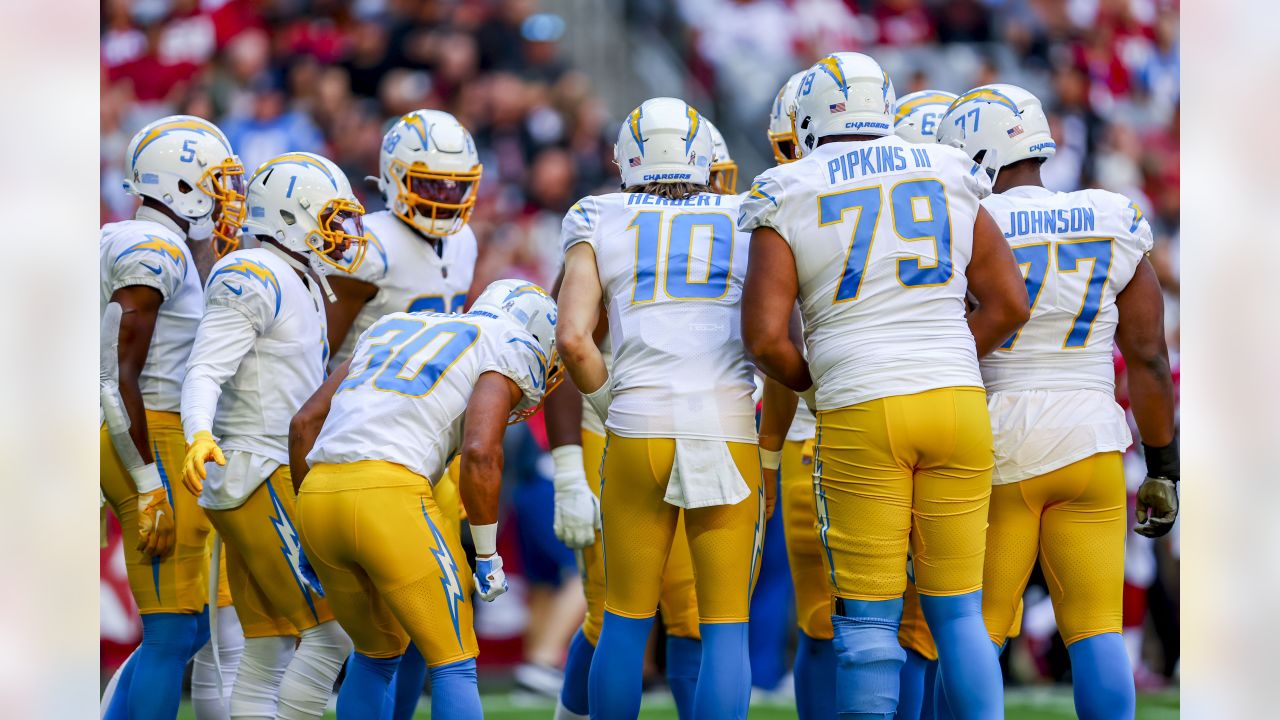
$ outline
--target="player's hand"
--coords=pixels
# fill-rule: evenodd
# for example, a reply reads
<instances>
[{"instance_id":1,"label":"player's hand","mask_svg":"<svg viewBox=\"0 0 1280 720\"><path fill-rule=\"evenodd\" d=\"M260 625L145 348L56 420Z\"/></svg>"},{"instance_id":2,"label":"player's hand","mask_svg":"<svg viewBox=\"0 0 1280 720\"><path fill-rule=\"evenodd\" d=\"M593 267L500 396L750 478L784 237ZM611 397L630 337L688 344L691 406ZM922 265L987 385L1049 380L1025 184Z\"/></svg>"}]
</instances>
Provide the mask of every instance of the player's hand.
<instances>
[{"instance_id":1,"label":"player's hand","mask_svg":"<svg viewBox=\"0 0 1280 720\"><path fill-rule=\"evenodd\" d=\"M202 493L203 482L207 475L205 464L209 462L215 462L221 466L226 466L225 456L210 432L202 430L195 433L184 460L183 477L184 484L191 493L198 496Z\"/></svg>"},{"instance_id":2,"label":"player's hand","mask_svg":"<svg viewBox=\"0 0 1280 720\"><path fill-rule=\"evenodd\" d=\"M581 446L568 445L552 449L552 455L555 467L553 481L555 489L554 500L554 531L557 538L571 549L580 549L594 544L596 531L600 528L599 502L590 489L583 466Z\"/></svg>"},{"instance_id":3,"label":"player's hand","mask_svg":"<svg viewBox=\"0 0 1280 720\"><path fill-rule=\"evenodd\" d=\"M502 568L502 560L499 555L495 554L486 558L477 557L474 581L476 589L482 600L490 603L508 590L508 584Z\"/></svg>"},{"instance_id":4,"label":"player's hand","mask_svg":"<svg viewBox=\"0 0 1280 720\"><path fill-rule=\"evenodd\" d=\"M1139 487L1136 498L1136 511L1137 525L1134 532L1149 538L1158 538L1167 534L1171 529L1178 515L1179 503L1176 484L1172 480L1162 477L1152 477L1148 475Z\"/></svg>"},{"instance_id":5,"label":"player's hand","mask_svg":"<svg viewBox=\"0 0 1280 720\"><path fill-rule=\"evenodd\" d=\"M762 479L764 483L765 507L765 520L771 519L776 509L776 505L778 482L780 471L776 470L764 470Z\"/></svg>"},{"instance_id":6,"label":"player's hand","mask_svg":"<svg viewBox=\"0 0 1280 720\"><path fill-rule=\"evenodd\" d=\"M136 549L148 557L163 558L173 550L175 538L174 513L164 486L151 491L139 493L137 497L138 507L138 540Z\"/></svg>"},{"instance_id":7,"label":"player's hand","mask_svg":"<svg viewBox=\"0 0 1280 720\"><path fill-rule=\"evenodd\" d=\"M320 580L304 551L299 547L299 571L303 580L315 594L322 598L325 598L325 592Z\"/></svg>"}]
</instances>

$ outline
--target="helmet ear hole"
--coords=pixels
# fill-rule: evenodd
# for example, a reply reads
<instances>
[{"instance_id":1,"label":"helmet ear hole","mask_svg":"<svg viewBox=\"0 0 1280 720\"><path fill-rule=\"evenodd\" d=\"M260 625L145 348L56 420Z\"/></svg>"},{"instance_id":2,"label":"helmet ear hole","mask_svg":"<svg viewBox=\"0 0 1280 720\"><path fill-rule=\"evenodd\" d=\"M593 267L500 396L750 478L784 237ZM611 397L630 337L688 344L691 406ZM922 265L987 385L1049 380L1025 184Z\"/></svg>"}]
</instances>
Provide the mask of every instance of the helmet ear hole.
<instances>
[{"instance_id":1,"label":"helmet ear hole","mask_svg":"<svg viewBox=\"0 0 1280 720\"><path fill-rule=\"evenodd\" d=\"M177 186L180 192L184 194L187 194L193 191L194 189L187 181L183 179L179 179Z\"/></svg>"},{"instance_id":2,"label":"helmet ear hole","mask_svg":"<svg viewBox=\"0 0 1280 720\"><path fill-rule=\"evenodd\" d=\"M980 149L973 157L973 162L980 165L984 159L987 153L987 149Z\"/></svg>"},{"instance_id":3,"label":"helmet ear hole","mask_svg":"<svg viewBox=\"0 0 1280 720\"><path fill-rule=\"evenodd\" d=\"M291 226L296 223L296 218L294 214L286 210L280 210L280 215L286 225Z\"/></svg>"}]
</instances>

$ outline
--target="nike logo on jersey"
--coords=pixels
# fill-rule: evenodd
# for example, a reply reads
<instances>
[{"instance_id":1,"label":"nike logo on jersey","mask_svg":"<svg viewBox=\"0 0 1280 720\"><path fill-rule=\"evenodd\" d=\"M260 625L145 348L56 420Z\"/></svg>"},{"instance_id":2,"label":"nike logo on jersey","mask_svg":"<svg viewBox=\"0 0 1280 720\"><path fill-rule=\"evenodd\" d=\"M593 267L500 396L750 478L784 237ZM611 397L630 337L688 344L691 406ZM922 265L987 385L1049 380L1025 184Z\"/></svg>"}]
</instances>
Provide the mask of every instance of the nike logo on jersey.
<instances>
[{"instance_id":1,"label":"nike logo on jersey","mask_svg":"<svg viewBox=\"0 0 1280 720\"><path fill-rule=\"evenodd\" d=\"M140 264L155 274L160 274L163 270L157 266L153 266L142 261Z\"/></svg>"},{"instance_id":2,"label":"nike logo on jersey","mask_svg":"<svg viewBox=\"0 0 1280 720\"><path fill-rule=\"evenodd\" d=\"M223 280L223 285L229 290L233 293L238 296L243 294L243 286L235 286Z\"/></svg>"}]
</instances>

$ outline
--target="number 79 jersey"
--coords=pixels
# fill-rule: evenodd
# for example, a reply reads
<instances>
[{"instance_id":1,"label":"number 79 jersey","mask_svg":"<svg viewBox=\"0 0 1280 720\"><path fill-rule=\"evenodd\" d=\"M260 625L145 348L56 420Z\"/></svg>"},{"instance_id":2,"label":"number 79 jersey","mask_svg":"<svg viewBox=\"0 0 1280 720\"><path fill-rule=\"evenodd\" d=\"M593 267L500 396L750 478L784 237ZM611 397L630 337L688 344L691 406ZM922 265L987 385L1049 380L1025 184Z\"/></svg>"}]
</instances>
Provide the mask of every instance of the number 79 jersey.
<instances>
[{"instance_id":1,"label":"number 79 jersey","mask_svg":"<svg viewBox=\"0 0 1280 720\"><path fill-rule=\"evenodd\" d=\"M539 404L545 389L547 364L539 345L523 328L484 310L460 315L429 313L394 313L377 320L356 342L348 375L333 396L330 412L307 460L310 465L380 460L399 464L436 483L460 446L464 416L474 387L483 373L496 372L512 380L524 395L516 410Z\"/></svg>"},{"instance_id":2,"label":"number 79 jersey","mask_svg":"<svg viewBox=\"0 0 1280 720\"><path fill-rule=\"evenodd\" d=\"M1127 197L1102 190L1085 190L1067 193L1053 192L1041 187L1023 186L987 198L983 203L1004 233L1023 272L1031 308L1030 320L997 350L982 360L982 371L988 392L1035 390L1099 390L1109 394L1114 391L1113 340L1119 314L1115 303L1117 295L1128 285L1144 255L1153 248L1152 230L1140 211Z\"/></svg>"},{"instance_id":3,"label":"number 79 jersey","mask_svg":"<svg viewBox=\"0 0 1280 720\"><path fill-rule=\"evenodd\" d=\"M944 387L981 387L975 344L966 319L967 266L972 254L973 228L981 197L989 191L973 163L960 151L943 145L913 145L893 135L873 141L828 143L817 147L798 161L773 168L759 176L746 194L738 224L742 231L771 226L786 240L794 257L809 366L817 387L817 408L825 411L886 397L918 393Z\"/></svg>"},{"instance_id":4,"label":"number 79 jersey","mask_svg":"<svg viewBox=\"0 0 1280 720\"><path fill-rule=\"evenodd\" d=\"M756 443L752 372L741 340L740 307L750 236L734 231L741 197L703 192L675 201L644 193L615 193L583 198L565 216L562 231L564 251L582 242L593 247L607 311L612 352L612 398L605 426L620 436L706 439Z\"/></svg>"}]
</instances>

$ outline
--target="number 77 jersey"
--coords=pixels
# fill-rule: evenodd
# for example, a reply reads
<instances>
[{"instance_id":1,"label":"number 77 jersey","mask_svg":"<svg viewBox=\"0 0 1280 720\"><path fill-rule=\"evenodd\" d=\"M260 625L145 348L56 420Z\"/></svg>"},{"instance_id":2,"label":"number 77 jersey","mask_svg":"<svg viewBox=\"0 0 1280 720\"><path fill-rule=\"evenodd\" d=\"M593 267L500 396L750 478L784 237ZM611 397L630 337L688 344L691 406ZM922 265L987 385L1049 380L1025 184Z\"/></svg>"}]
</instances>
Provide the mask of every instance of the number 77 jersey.
<instances>
[{"instance_id":1,"label":"number 77 jersey","mask_svg":"<svg viewBox=\"0 0 1280 720\"><path fill-rule=\"evenodd\" d=\"M1099 189L1058 194L1041 187L1023 186L986 198L983 203L1003 232L1024 275L1031 308L1031 319L998 349L982 360L982 371L988 392L1035 390L1099 390L1111 395L1114 388L1112 346L1119 315L1115 299L1132 278L1140 261L1153 245L1151 228L1136 205L1124 196Z\"/></svg>"},{"instance_id":2,"label":"number 77 jersey","mask_svg":"<svg viewBox=\"0 0 1280 720\"><path fill-rule=\"evenodd\" d=\"M746 194L737 226L746 232L762 226L774 228L787 242L794 257L809 366L817 387L818 410L837 409L885 397L912 394L945 387L982 387L975 346L965 315L966 271L972 252L973 229L981 197L989 191L983 174L962 152L948 146L911 144L893 135L872 141L827 143L814 148L798 161L773 168L759 176Z\"/></svg>"},{"instance_id":3,"label":"number 77 jersey","mask_svg":"<svg viewBox=\"0 0 1280 720\"><path fill-rule=\"evenodd\" d=\"M593 248L609 322L613 355L612 398L605 427L620 436L705 439L756 442L752 373L740 336L740 305L750 237L734 230L741 196L699 193L675 201L645 193L615 193L583 198L567 212L561 231L564 250L585 242Z\"/></svg>"}]
</instances>

